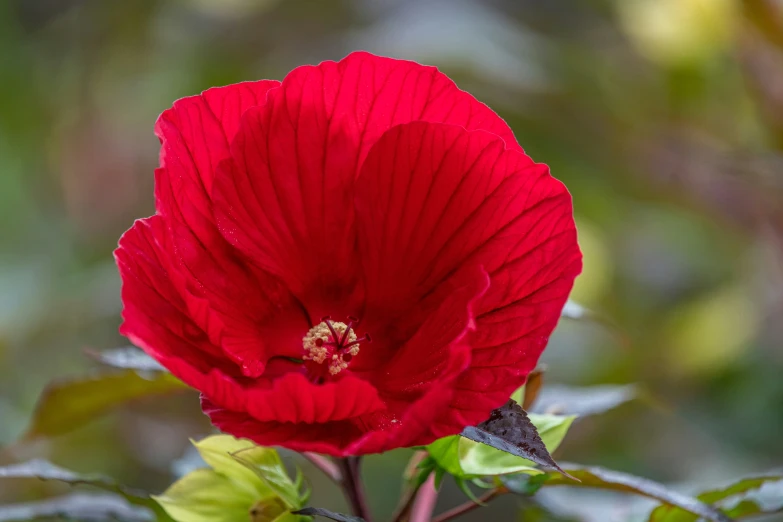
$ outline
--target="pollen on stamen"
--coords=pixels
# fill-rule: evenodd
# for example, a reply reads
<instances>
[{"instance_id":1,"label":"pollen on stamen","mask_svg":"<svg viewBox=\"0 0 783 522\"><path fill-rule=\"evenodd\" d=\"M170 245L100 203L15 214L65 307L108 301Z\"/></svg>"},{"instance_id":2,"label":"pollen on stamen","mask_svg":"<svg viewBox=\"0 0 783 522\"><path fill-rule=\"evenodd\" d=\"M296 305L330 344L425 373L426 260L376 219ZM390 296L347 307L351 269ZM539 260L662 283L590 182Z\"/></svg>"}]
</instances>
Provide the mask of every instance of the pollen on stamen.
<instances>
[{"instance_id":1,"label":"pollen on stamen","mask_svg":"<svg viewBox=\"0 0 783 522\"><path fill-rule=\"evenodd\" d=\"M360 343L365 341L369 343L370 339L366 334L363 338L358 338L352 327L357 320L349 317L349 323L333 322L326 316L322 322L311 328L303 338L304 359L319 364L327 363L329 373L333 376L348 368L349 362L360 352Z\"/></svg>"}]
</instances>

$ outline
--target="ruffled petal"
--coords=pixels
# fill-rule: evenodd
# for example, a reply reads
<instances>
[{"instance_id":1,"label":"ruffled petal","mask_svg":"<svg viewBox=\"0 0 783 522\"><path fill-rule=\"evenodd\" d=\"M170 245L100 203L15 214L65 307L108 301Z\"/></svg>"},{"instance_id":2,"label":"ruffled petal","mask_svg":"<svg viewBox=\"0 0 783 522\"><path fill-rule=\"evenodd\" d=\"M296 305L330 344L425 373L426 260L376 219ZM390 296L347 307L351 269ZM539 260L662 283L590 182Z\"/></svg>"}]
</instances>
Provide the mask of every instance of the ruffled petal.
<instances>
[{"instance_id":1,"label":"ruffled petal","mask_svg":"<svg viewBox=\"0 0 783 522\"><path fill-rule=\"evenodd\" d=\"M369 149L385 131L397 124L419 120L450 123L472 129L483 129L496 134L509 146L520 150L508 126L490 109L456 87L454 83L434 68L359 52L350 55L341 61L297 68L285 78L280 88L270 91L265 106L247 111L232 148L233 162L221 166L214 187L215 213L224 236L265 270L281 278L310 311L312 316L354 314L361 299L357 286L352 183ZM346 303L340 311L334 309L336 303Z\"/></svg>"},{"instance_id":2,"label":"ruffled petal","mask_svg":"<svg viewBox=\"0 0 783 522\"><path fill-rule=\"evenodd\" d=\"M350 421L335 421L317 425L312 425L296 423L260 422L243 412L233 411L218 407L202 394L201 403L202 410L207 414L214 425L223 431L255 442L260 445L269 446L282 446L295 451L303 452L307 451L343 457L345 448L362 435L362 431Z\"/></svg>"},{"instance_id":3,"label":"ruffled petal","mask_svg":"<svg viewBox=\"0 0 783 522\"><path fill-rule=\"evenodd\" d=\"M392 128L372 147L355 188L360 253L364 266L368 317L383 317L401 333L400 339L416 330L415 316L425 318L446 295L440 285L464 265L482 265L490 275L490 289L477 303L477 330L468 337L474 354L470 370L456 383L461 391L455 396L454 407L460 410L464 423L480 422L492 408L499 406L524 379L541 354L582 262L577 243L570 196L562 184L550 176L547 166L535 163L520 151L505 149L502 139L482 131L470 132L455 126L417 122ZM380 351L378 365L388 355Z\"/></svg>"},{"instance_id":4,"label":"ruffled petal","mask_svg":"<svg viewBox=\"0 0 783 522\"><path fill-rule=\"evenodd\" d=\"M230 411L217 405L208 397L202 397L202 406L215 425L226 432L253 440L260 444L278 444L297 451L313 451L335 455L355 455L379 452L398 447L426 444L439 437L456 433L464 427L452 421L435 424L433 412L440 412L440 417L457 418L458 414L446 415L455 396L455 385L459 377L470 365L471 347L466 341L468 333L474 328L473 305L488 288L489 280L485 271L478 266L462 271L449 282L450 295L424 323L389 365L372 377L373 387L370 393L381 401L380 407L359 414L358 404L368 406L366 382L350 375L338 381L314 387L302 377L274 382L274 395L247 398L249 412ZM334 401L335 410L317 416L318 406L309 406L315 400Z\"/></svg>"}]
</instances>

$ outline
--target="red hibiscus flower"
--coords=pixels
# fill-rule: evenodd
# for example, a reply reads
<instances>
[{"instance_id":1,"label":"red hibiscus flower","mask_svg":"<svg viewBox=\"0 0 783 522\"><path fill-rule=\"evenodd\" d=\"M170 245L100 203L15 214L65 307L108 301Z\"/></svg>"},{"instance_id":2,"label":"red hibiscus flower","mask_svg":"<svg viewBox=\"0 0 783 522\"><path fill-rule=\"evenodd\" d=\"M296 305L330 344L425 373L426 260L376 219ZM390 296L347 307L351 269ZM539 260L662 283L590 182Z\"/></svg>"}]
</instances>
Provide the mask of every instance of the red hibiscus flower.
<instances>
[{"instance_id":1,"label":"red hibiscus flower","mask_svg":"<svg viewBox=\"0 0 783 522\"><path fill-rule=\"evenodd\" d=\"M186 383L202 392L202 408L220 430L264 444L337 455L355 455L426 443L482 421L523 382L543 350L581 266L570 197L564 186L525 154L502 119L434 68L359 52L335 62L297 68L283 80L240 83L179 100L160 116L155 129L162 145L156 178L156 215L136 222L120 241L116 256L123 282L124 323L120 331Z\"/></svg>"}]
</instances>

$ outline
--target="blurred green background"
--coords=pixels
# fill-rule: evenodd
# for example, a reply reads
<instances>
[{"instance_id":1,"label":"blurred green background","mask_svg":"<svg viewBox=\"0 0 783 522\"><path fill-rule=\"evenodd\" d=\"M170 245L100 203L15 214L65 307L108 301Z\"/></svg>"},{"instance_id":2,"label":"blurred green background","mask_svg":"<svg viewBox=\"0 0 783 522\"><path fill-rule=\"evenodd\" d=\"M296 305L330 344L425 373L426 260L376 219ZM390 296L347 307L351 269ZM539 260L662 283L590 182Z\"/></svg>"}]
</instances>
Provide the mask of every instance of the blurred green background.
<instances>
[{"instance_id":1,"label":"blurred green background","mask_svg":"<svg viewBox=\"0 0 783 522\"><path fill-rule=\"evenodd\" d=\"M194 394L138 402L62 437L14 445L26 428L39 393L51 379L85 374L96 367L83 352L128 344L119 336L120 284L111 253L120 235L135 218L153 213L152 187L158 144L151 130L156 116L178 98L241 80L282 77L297 65L338 58L357 48L435 65L509 121L523 147L537 161L547 163L573 194L585 264L572 298L606 318L612 325L562 320L544 357L548 384L640 383L646 398L576 424L556 456L564 460L608 466L688 488L721 483L740 474L783 466L783 2L772 0L156 0L4 0L0 2L0 447L0 463L39 455L78 471L101 471L128 483L160 492L171 482L170 463L183 455L189 438L211 432ZM568 519L602 522L629 520L646 506L630 498L562 490L543 498ZM372 504L379 513L389 513L395 504L407 450L367 459L366 473ZM0 483L0 502L22 501L64 491L48 482ZM517 520L520 501L508 495L464 520ZM304 464L314 486L313 505L345 509L337 490ZM447 482L438 510L462 502L462 494Z\"/></svg>"}]
</instances>

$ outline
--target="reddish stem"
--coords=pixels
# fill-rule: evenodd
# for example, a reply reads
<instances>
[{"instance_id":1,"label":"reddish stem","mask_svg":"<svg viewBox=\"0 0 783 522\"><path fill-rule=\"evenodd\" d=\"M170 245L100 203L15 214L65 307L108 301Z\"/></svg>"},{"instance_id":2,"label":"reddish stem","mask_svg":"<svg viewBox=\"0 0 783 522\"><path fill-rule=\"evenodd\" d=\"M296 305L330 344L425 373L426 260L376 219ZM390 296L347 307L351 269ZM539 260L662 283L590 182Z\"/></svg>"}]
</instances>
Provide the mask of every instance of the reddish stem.
<instances>
[{"instance_id":1,"label":"reddish stem","mask_svg":"<svg viewBox=\"0 0 783 522\"><path fill-rule=\"evenodd\" d=\"M411 509L409 522L429 522L435 507L438 493L434 485L434 475L431 474L419 490L414 501Z\"/></svg>"},{"instance_id":2,"label":"reddish stem","mask_svg":"<svg viewBox=\"0 0 783 522\"><path fill-rule=\"evenodd\" d=\"M392 522L408 522L410 513L413 503L420 488L421 484L414 485L413 482L418 471L418 466L422 461L428 455L426 451L415 451L406 467L404 474L404 478L406 483L397 507L392 517Z\"/></svg>"},{"instance_id":3,"label":"reddish stem","mask_svg":"<svg viewBox=\"0 0 783 522\"><path fill-rule=\"evenodd\" d=\"M340 467L327 457L311 452L305 452L301 454L333 481L339 484L342 482L343 478Z\"/></svg>"},{"instance_id":4,"label":"reddish stem","mask_svg":"<svg viewBox=\"0 0 783 522\"><path fill-rule=\"evenodd\" d=\"M371 514L368 507L364 490L360 475L360 457L346 457L338 460L338 464L342 474L342 481L340 482L347 500L351 506L353 514L362 518L367 522L372 522Z\"/></svg>"},{"instance_id":5,"label":"reddish stem","mask_svg":"<svg viewBox=\"0 0 783 522\"><path fill-rule=\"evenodd\" d=\"M432 522L445 522L480 507L484 504L501 495L507 492L506 488L498 488L490 491L479 497L479 504L473 501L469 501L463 504L441 514L432 519Z\"/></svg>"}]
</instances>

